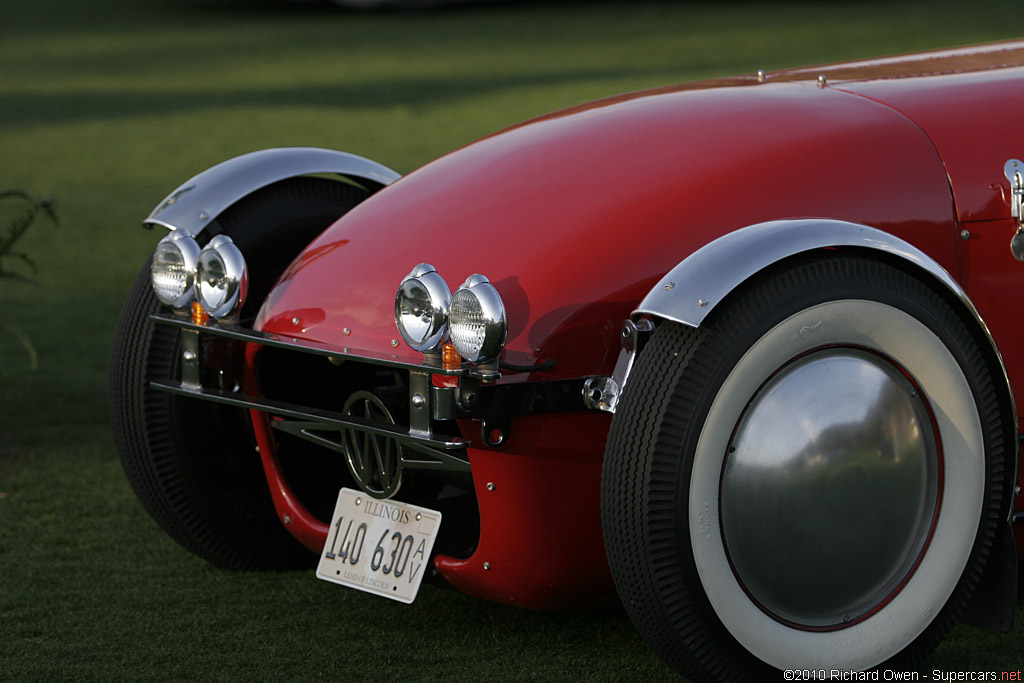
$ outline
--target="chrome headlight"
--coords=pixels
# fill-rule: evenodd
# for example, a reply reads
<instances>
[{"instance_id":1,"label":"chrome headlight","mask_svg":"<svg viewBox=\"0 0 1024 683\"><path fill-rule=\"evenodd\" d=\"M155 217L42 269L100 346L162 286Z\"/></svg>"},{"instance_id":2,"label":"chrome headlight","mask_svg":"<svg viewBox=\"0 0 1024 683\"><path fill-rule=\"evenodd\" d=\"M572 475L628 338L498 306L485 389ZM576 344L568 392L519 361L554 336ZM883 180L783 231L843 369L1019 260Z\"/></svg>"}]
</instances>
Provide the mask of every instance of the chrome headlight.
<instances>
[{"instance_id":1,"label":"chrome headlight","mask_svg":"<svg viewBox=\"0 0 1024 683\"><path fill-rule=\"evenodd\" d=\"M403 339L415 350L422 352L434 351L443 341L447 331L448 313L451 297L450 289L444 280L431 265L420 263L402 281L396 294L395 303L395 316L396 324Z\"/></svg>"},{"instance_id":2,"label":"chrome headlight","mask_svg":"<svg viewBox=\"0 0 1024 683\"><path fill-rule=\"evenodd\" d=\"M211 316L220 319L232 314L241 308L247 294L248 284L248 276L246 264L241 252L227 235L216 235L200 252L196 267L196 287L198 301Z\"/></svg>"},{"instance_id":3,"label":"chrome headlight","mask_svg":"<svg viewBox=\"0 0 1024 683\"><path fill-rule=\"evenodd\" d=\"M503 348L507 331L507 324L504 306L498 292L484 275L471 275L452 297L449 318L449 332L452 344L463 358L474 363L486 363L496 358Z\"/></svg>"},{"instance_id":4,"label":"chrome headlight","mask_svg":"<svg viewBox=\"0 0 1024 683\"><path fill-rule=\"evenodd\" d=\"M151 266L151 281L155 295L160 302L179 311L187 309L194 299L194 275L196 265L201 249L196 241L187 231L176 229L159 241L153 255Z\"/></svg>"}]
</instances>

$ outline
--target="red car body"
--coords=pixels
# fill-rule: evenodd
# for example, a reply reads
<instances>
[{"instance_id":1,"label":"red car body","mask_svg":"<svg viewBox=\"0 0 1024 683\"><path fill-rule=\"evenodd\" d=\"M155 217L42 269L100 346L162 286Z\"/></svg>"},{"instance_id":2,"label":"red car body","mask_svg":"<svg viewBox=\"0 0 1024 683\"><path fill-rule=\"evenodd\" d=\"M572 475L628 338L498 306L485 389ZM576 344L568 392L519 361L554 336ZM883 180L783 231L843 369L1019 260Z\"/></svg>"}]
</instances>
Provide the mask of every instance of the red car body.
<instances>
[{"instance_id":1,"label":"red car body","mask_svg":"<svg viewBox=\"0 0 1024 683\"><path fill-rule=\"evenodd\" d=\"M628 318L645 294L686 254L737 228L777 219L822 216L878 227L927 252L965 287L1003 352L1012 387L1024 387L1024 354L1010 352L1024 333L1024 319L1004 303L1024 269L1008 249L1015 227L1003 165L1007 158L1024 155L1008 133L991 125L991 111L1012 111L1019 100L1015 85L1024 75L1024 44L882 59L846 65L688 84L601 100L537 119L463 148L428 165L367 200L320 236L294 263L260 312L259 329L339 345L418 359L409 346L391 347L396 334L388 303L412 260L427 261L457 282L475 271L487 272L503 296L512 322L505 354L525 366L556 357L557 367L537 375L562 377L611 374L618 350L619 321ZM501 453L519 456L510 472L480 441L472 426L467 430L484 527L478 552L468 561L437 560L438 570L458 588L489 599L541 608L562 605L572 596L586 601L610 587L605 574L599 522L599 474L609 415L521 419L515 439ZM567 595L563 587L579 578L581 565L592 569L595 579ZM318 551L326 537L326 525L310 524L310 544ZM487 493L484 484L502 480L501 493ZM530 572L520 570L523 556L532 557ZM552 462L565 474L553 477ZM485 557L494 569L481 570Z\"/></svg>"},{"instance_id":2,"label":"red car body","mask_svg":"<svg viewBox=\"0 0 1024 683\"><path fill-rule=\"evenodd\" d=\"M484 272L500 294L509 319L502 359L519 370L503 371L498 386L613 375L620 354L622 321L644 317L643 304L690 255L744 228L780 221L825 220L872 228L924 253L967 295L1005 366L1005 376L996 379L1007 405L1024 406L1024 355L1019 351L1024 325L1010 298L1024 281L1024 266L1011 254L1010 240L1018 231L1005 163L1024 156L1024 144L1007 124L1024 100L1024 43L1008 43L680 85L605 99L535 119L459 149L378 190L308 243L271 289L252 326L259 333L416 365L424 360L395 330L395 287L417 262L431 263L451 284ZM447 584L481 598L538 609L582 605L615 595L602 532L601 471L613 415L606 410L516 414L503 444L486 443L478 420L460 418L480 520L479 539L469 556L435 555L432 565ZM282 473L270 412L252 409L252 423L277 516L297 539L318 554L328 538L329 520L318 519ZM249 344L245 362L246 390L259 394L261 345ZM692 290L693 305L713 310L719 301ZM1016 452L1021 415L1004 416L1014 431L1009 446ZM1020 524L1014 527L1018 554L1024 547ZM1019 521L1024 501L1010 493L1015 503Z\"/></svg>"}]
</instances>

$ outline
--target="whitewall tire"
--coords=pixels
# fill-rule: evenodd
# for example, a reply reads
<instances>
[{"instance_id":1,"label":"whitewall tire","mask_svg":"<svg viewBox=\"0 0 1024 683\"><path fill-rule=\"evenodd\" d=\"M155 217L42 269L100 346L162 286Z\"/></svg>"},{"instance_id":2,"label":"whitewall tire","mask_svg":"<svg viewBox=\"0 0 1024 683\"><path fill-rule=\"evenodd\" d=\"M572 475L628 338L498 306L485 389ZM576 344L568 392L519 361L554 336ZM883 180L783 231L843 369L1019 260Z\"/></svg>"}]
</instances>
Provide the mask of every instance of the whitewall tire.
<instances>
[{"instance_id":1,"label":"whitewall tire","mask_svg":"<svg viewBox=\"0 0 1024 683\"><path fill-rule=\"evenodd\" d=\"M602 514L609 560L620 596L639 630L658 653L690 677L734 680L773 669L862 669L918 662L943 637L968 599L987 560L1005 489L1004 473L1010 453L993 380L998 365L981 353L981 339L957 304L895 264L832 252L799 259L762 276L714 311L701 329L662 322L639 357L609 434L602 485Z\"/></svg>"}]
</instances>

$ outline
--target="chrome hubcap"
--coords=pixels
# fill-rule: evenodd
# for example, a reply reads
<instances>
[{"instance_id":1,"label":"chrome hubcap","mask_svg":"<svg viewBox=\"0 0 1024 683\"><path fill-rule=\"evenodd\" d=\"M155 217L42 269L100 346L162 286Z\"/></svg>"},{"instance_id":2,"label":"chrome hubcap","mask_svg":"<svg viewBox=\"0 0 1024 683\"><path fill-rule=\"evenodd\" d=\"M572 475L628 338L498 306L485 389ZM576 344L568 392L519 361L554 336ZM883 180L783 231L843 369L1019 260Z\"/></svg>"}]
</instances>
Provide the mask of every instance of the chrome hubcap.
<instances>
[{"instance_id":1,"label":"chrome hubcap","mask_svg":"<svg viewBox=\"0 0 1024 683\"><path fill-rule=\"evenodd\" d=\"M761 386L737 422L722 472L720 496L721 528L730 565L744 590L763 610L777 620L810 629L836 629L856 622L884 605L905 584L924 551L936 516L942 460L930 408L913 382L889 359L858 348L836 347L810 352L783 366Z\"/></svg>"}]
</instances>

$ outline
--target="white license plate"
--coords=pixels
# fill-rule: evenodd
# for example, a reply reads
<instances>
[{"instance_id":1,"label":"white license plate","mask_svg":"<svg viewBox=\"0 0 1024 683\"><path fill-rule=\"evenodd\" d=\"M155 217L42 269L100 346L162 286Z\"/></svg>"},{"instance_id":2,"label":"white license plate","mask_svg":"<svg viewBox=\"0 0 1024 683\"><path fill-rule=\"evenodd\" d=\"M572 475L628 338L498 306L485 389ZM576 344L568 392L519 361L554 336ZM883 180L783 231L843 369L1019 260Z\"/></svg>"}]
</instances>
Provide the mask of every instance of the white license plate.
<instances>
[{"instance_id":1,"label":"white license plate","mask_svg":"<svg viewBox=\"0 0 1024 683\"><path fill-rule=\"evenodd\" d=\"M339 494L327 540L316 573L318 578L411 604L415 598L424 575L428 571L431 552L441 521L441 513L431 510L390 500L378 500L359 491L342 488Z\"/></svg>"}]
</instances>

